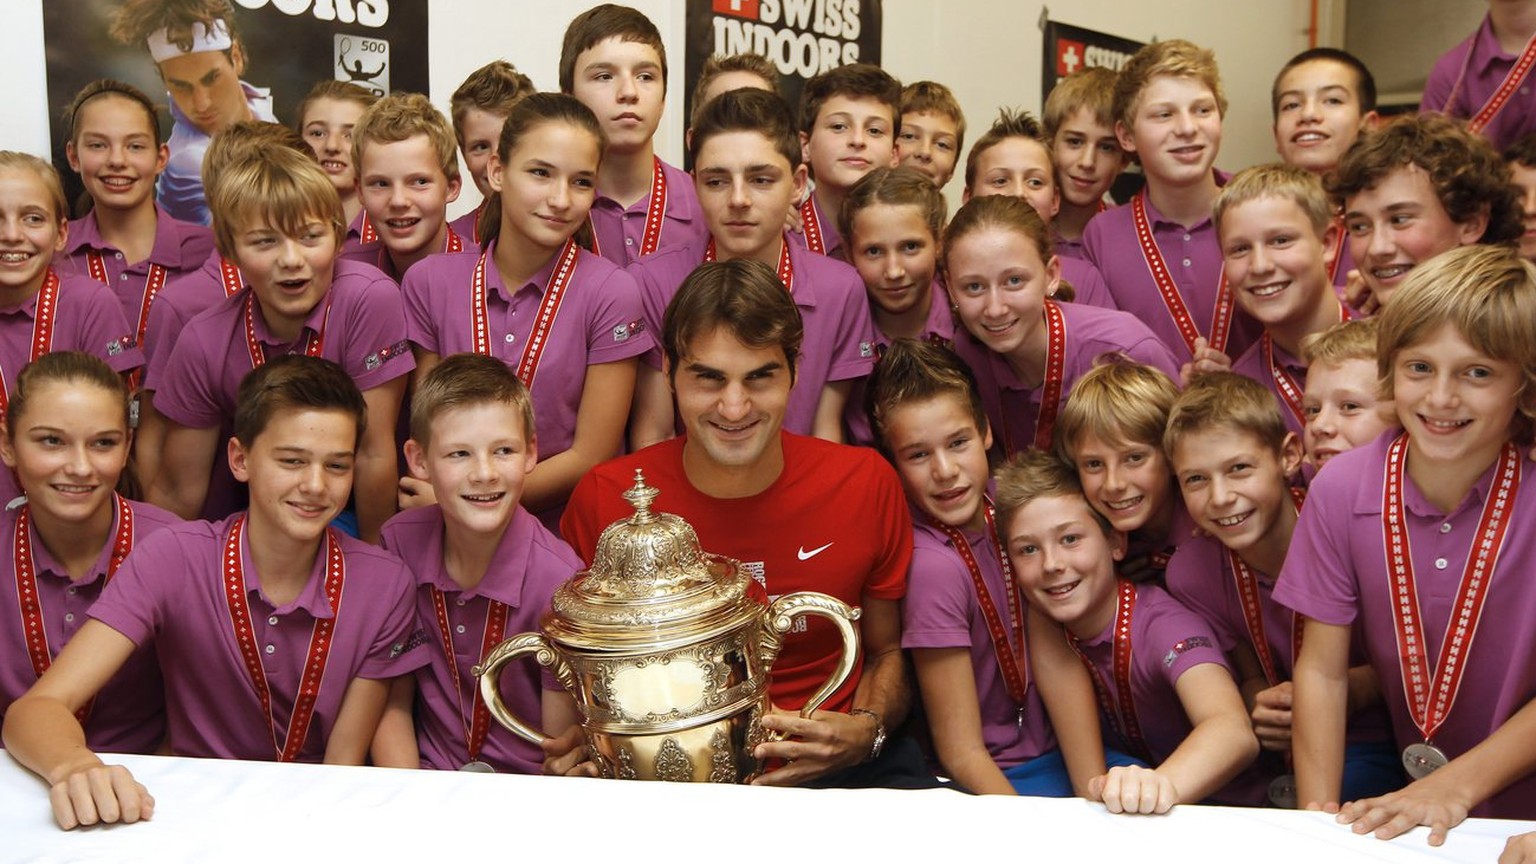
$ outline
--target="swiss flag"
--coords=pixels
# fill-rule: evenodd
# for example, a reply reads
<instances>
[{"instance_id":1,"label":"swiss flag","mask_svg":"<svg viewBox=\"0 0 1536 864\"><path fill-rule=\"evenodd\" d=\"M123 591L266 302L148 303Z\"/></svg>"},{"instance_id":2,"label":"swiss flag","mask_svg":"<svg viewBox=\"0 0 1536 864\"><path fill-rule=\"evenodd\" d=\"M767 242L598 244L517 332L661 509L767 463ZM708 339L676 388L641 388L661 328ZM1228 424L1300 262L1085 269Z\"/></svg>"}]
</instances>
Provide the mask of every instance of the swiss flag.
<instances>
[{"instance_id":1,"label":"swiss flag","mask_svg":"<svg viewBox=\"0 0 1536 864\"><path fill-rule=\"evenodd\" d=\"M1056 52L1057 64L1057 75L1063 77L1071 74L1084 67L1085 43L1064 39L1058 39ZM721 4L717 3L717 8Z\"/></svg>"},{"instance_id":2,"label":"swiss flag","mask_svg":"<svg viewBox=\"0 0 1536 864\"><path fill-rule=\"evenodd\" d=\"M712 6L715 13L744 18L756 21L759 16L759 0L712 0Z\"/></svg>"}]
</instances>

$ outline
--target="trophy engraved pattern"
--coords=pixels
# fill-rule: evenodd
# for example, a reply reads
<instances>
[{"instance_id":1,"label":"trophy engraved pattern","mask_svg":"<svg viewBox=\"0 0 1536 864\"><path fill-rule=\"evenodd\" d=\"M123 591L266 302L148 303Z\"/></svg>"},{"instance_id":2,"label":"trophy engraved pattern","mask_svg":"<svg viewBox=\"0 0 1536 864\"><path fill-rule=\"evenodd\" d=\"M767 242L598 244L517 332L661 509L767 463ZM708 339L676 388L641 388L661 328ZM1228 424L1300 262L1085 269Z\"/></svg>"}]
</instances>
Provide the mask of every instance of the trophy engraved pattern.
<instances>
[{"instance_id":1,"label":"trophy engraved pattern","mask_svg":"<svg viewBox=\"0 0 1536 864\"><path fill-rule=\"evenodd\" d=\"M663 740L655 760L655 775L657 779L676 782L690 782L693 778L693 766L683 748L670 736Z\"/></svg>"},{"instance_id":2,"label":"trophy engraved pattern","mask_svg":"<svg viewBox=\"0 0 1536 864\"><path fill-rule=\"evenodd\" d=\"M616 771L616 778L626 780L637 780L639 775L635 768L633 753L629 748L621 745L617 749L619 763ZM608 764L607 760L600 759L596 761L605 769L604 773L611 777L615 775L608 773Z\"/></svg>"},{"instance_id":3,"label":"trophy engraved pattern","mask_svg":"<svg viewBox=\"0 0 1536 864\"><path fill-rule=\"evenodd\" d=\"M708 782L717 783L735 783L737 774L734 754L730 736L726 734L725 730L717 728L711 737L710 743L711 757L711 770Z\"/></svg>"}]
</instances>

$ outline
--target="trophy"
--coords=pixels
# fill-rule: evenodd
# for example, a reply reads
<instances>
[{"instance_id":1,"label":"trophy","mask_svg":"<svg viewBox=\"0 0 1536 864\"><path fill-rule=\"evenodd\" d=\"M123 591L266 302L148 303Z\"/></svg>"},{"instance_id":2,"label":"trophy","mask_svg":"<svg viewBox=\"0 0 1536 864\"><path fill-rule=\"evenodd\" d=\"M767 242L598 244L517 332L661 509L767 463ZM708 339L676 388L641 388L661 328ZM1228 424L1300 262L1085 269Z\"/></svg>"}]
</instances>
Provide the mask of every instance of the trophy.
<instances>
[{"instance_id":1,"label":"trophy","mask_svg":"<svg viewBox=\"0 0 1536 864\"><path fill-rule=\"evenodd\" d=\"M600 535L593 564L557 589L539 632L516 635L493 649L475 669L486 704L498 723L536 745L546 737L507 709L497 690L498 672L509 661L531 653L574 696L586 736L587 754L604 777L726 783L749 783L763 768L752 751L772 735L759 722L769 708L768 681L785 636L805 614L825 617L837 627L844 646L836 669L799 711L806 718L845 683L856 661L859 640L853 625L860 611L821 592L796 592L768 602L737 560L701 551L694 528L678 516L650 510L659 492L636 471L636 484L623 494L636 512L608 526Z\"/></svg>"}]
</instances>

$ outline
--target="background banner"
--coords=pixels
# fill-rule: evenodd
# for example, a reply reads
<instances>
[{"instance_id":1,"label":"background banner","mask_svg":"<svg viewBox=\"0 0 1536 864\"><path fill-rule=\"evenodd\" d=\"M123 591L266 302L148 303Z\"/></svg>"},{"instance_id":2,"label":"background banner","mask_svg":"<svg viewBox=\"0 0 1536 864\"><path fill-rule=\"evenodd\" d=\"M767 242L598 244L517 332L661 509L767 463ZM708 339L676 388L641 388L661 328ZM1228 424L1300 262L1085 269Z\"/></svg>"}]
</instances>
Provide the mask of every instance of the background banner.
<instances>
[{"instance_id":1,"label":"background banner","mask_svg":"<svg viewBox=\"0 0 1536 864\"><path fill-rule=\"evenodd\" d=\"M1083 68L1105 66L1117 72L1144 43L1055 21L1047 20L1044 27L1041 106L1059 79Z\"/></svg>"}]
</instances>

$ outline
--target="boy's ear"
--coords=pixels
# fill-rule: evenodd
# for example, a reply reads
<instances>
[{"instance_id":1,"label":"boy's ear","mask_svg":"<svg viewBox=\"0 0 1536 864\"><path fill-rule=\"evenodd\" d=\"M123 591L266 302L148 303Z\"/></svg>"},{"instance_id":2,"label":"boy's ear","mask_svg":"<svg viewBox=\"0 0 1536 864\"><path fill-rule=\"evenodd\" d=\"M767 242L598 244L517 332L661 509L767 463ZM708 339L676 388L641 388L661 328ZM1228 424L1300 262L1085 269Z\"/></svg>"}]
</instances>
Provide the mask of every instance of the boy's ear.
<instances>
[{"instance_id":1,"label":"boy's ear","mask_svg":"<svg viewBox=\"0 0 1536 864\"><path fill-rule=\"evenodd\" d=\"M1134 137L1131 129L1122 122L1117 120L1114 126L1115 135L1119 143L1122 150L1127 153L1135 153L1136 149Z\"/></svg>"},{"instance_id":2,"label":"boy's ear","mask_svg":"<svg viewBox=\"0 0 1536 864\"><path fill-rule=\"evenodd\" d=\"M1330 220L1322 236L1323 254L1325 269L1332 268L1336 255L1338 235L1342 232L1342 228L1336 220Z\"/></svg>"},{"instance_id":3,"label":"boy's ear","mask_svg":"<svg viewBox=\"0 0 1536 864\"><path fill-rule=\"evenodd\" d=\"M801 146L801 161L803 165L810 165L811 161L809 151L809 147L810 135L803 131L798 133Z\"/></svg>"},{"instance_id":4,"label":"boy's ear","mask_svg":"<svg viewBox=\"0 0 1536 864\"><path fill-rule=\"evenodd\" d=\"M993 438L989 422L984 420L980 431L981 433L983 450L990 451L993 444Z\"/></svg>"},{"instance_id":5,"label":"boy's ear","mask_svg":"<svg viewBox=\"0 0 1536 864\"><path fill-rule=\"evenodd\" d=\"M448 178L447 185L447 190L446 202L451 203L457 200L462 188L462 177Z\"/></svg>"},{"instance_id":6,"label":"boy's ear","mask_svg":"<svg viewBox=\"0 0 1536 864\"><path fill-rule=\"evenodd\" d=\"M230 50L229 58L237 76L243 76L245 72L246 58L242 42L236 41Z\"/></svg>"},{"instance_id":7,"label":"boy's ear","mask_svg":"<svg viewBox=\"0 0 1536 864\"><path fill-rule=\"evenodd\" d=\"M425 482L431 482L426 463L426 454L423 447L412 437L406 441L403 448L406 463L412 477Z\"/></svg>"},{"instance_id":8,"label":"boy's ear","mask_svg":"<svg viewBox=\"0 0 1536 864\"><path fill-rule=\"evenodd\" d=\"M1478 243L1483 237L1489 224L1490 214L1488 206L1484 205L1480 207L1465 221L1458 223L1458 244L1464 246Z\"/></svg>"},{"instance_id":9,"label":"boy's ear","mask_svg":"<svg viewBox=\"0 0 1536 864\"><path fill-rule=\"evenodd\" d=\"M1107 537L1109 543L1111 555L1114 561L1119 562L1123 560L1126 554L1128 546L1128 542L1126 534L1121 531L1111 529Z\"/></svg>"},{"instance_id":10,"label":"boy's ear","mask_svg":"<svg viewBox=\"0 0 1536 864\"><path fill-rule=\"evenodd\" d=\"M1375 109L1368 112L1361 117L1360 127L1361 131L1374 130L1380 126L1382 119L1380 115Z\"/></svg>"},{"instance_id":11,"label":"boy's ear","mask_svg":"<svg viewBox=\"0 0 1536 864\"><path fill-rule=\"evenodd\" d=\"M792 206L794 206L793 202L798 202L803 201L808 183L808 166L802 162L795 167L792 173L792 179L794 194Z\"/></svg>"},{"instance_id":12,"label":"boy's ear","mask_svg":"<svg viewBox=\"0 0 1536 864\"><path fill-rule=\"evenodd\" d=\"M250 478L249 471L249 453L236 437L230 436L227 445L227 458L232 475L237 481L248 483Z\"/></svg>"},{"instance_id":13,"label":"boy's ear","mask_svg":"<svg viewBox=\"0 0 1536 864\"><path fill-rule=\"evenodd\" d=\"M536 466L538 459L538 444L536 434L530 434L526 447L524 474L531 474Z\"/></svg>"},{"instance_id":14,"label":"boy's ear","mask_svg":"<svg viewBox=\"0 0 1536 864\"><path fill-rule=\"evenodd\" d=\"M1294 432L1287 434L1280 447L1279 454L1280 464L1287 478L1293 477L1302 464L1304 452L1301 440Z\"/></svg>"}]
</instances>

